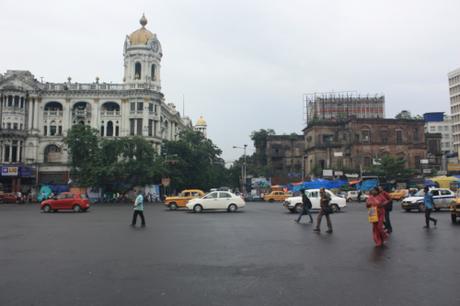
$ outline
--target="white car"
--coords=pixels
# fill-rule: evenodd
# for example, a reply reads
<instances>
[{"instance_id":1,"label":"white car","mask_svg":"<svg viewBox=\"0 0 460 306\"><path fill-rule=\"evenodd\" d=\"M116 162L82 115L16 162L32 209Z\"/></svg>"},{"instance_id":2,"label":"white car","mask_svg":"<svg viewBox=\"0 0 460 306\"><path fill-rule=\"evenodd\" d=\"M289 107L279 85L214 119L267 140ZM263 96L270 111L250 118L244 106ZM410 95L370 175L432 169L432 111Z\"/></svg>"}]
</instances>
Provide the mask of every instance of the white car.
<instances>
[{"instance_id":1,"label":"white car","mask_svg":"<svg viewBox=\"0 0 460 306\"><path fill-rule=\"evenodd\" d=\"M359 191L348 191L346 198L346 199L348 202L353 201L366 201L368 197L368 195L363 192L361 193L360 198L361 199L358 199Z\"/></svg>"},{"instance_id":2,"label":"white car","mask_svg":"<svg viewBox=\"0 0 460 306\"><path fill-rule=\"evenodd\" d=\"M283 206L289 210L294 213L299 213L302 209L302 196L292 197L286 199ZM337 196L329 190L325 189L326 193L328 193L331 198L330 205L333 211L333 212L337 212L346 207L346 199ZM320 210L320 189L310 189L305 191L306 195L310 200L312 204L312 210Z\"/></svg>"},{"instance_id":3,"label":"white car","mask_svg":"<svg viewBox=\"0 0 460 306\"><path fill-rule=\"evenodd\" d=\"M439 210L442 208L449 208L452 202L456 198L456 194L452 191L446 188L434 188L429 190L432 192L435 208L435 210ZM408 212L415 209L421 212L425 210L424 199L424 190L421 190L413 196L408 197L403 199L401 203L401 208Z\"/></svg>"},{"instance_id":4,"label":"white car","mask_svg":"<svg viewBox=\"0 0 460 306\"><path fill-rule=\"evenodd\" d=\"M204 210L226 210L229 212L234 212L241 208L245 207L245 201L239 196L227 191L213 191L200 198L193 199L189 201L186 205L188 209L198 213Z\"/></svg>"}]
</instances>

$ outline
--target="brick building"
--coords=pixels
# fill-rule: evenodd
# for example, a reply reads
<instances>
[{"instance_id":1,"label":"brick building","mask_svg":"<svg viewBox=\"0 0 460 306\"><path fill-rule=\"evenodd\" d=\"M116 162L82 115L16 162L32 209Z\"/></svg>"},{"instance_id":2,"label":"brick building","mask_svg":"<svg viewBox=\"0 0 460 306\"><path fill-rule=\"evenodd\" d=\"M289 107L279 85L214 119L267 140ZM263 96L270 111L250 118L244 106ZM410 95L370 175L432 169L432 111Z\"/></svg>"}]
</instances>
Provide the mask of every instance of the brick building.
<instances>
[{"instance_id":1,"label":"brick building","mask_svg":"<svg viewBox=\"0 0 460 306\"><path fill-rule=\"evenodd\" d=\"M304 154L304 148L305 144L303 135L292 134L290 135L273 135L267 137L266 150L267 164L272 174L272 184L283 184L303 179L302 178L302 162Z\"/></svg>"},{"instance_id":2,"label":"brick building","mask_svg":"<svg viewBox=\"0 0 460 306\"><path fill-rule=\"evenodd\" d=\"M305 158L305 175L318 174L322 169L345 170L354 171L365 170L371 167L375 159L387 155L397 156L405 159L408 168L421 169L420 160L426 158L427 152L424 129L424 120L381 119L360 119L354 118L344 121L317 121L310 123L304 130L306 160Z\"/></svg>"}]
</instances>

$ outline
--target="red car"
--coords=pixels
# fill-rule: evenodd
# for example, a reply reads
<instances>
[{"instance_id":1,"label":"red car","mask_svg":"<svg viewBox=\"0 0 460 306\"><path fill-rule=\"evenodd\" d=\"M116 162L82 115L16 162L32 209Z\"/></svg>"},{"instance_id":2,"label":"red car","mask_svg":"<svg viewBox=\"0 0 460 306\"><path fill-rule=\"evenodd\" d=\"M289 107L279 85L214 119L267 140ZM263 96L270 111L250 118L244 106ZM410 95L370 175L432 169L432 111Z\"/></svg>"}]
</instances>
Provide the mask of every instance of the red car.
<instances>
[{"instance_id":1,"label":"red car","mask_svg":"<svg viewBox=\"0 0 460 306\"><path fill-rule=\"evenodd\" d=\"M14 193L2 193L4 194L0 194L0 202L3 203L24 203L23 199L21 197Z\"/></svg>"},{"instance_id":2,"label":"red car","mask_svg":"<svg viewBox=\"0 0 460 306\"><path fill-rule=\"evenodd\" d=\"M73 210L74 212L78 212L87 211L90 206L90 202L85 194L76 194L68 192L65 192L60 194L56 197L42 201L41 205L41 209L45 212L55 212L59 210Z\"/></svg>"}]
</instances>

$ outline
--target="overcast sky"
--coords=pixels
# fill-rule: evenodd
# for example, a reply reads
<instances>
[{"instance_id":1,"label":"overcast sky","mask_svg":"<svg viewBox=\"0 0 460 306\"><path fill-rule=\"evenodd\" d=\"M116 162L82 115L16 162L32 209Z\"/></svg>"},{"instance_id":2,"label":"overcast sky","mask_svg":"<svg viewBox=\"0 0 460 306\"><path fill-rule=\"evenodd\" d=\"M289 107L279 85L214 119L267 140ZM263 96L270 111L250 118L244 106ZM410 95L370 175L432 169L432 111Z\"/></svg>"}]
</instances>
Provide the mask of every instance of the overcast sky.
<instances>
[{"instance_id":1,"label":"overcast sky","mask_svg":"<svg viewBox=\"0 0 460 306\"><path fill-rule=\"evenodd\" d=\"M34 1L0 0L0 32L2 40L0 51L0 72L4 73L7 69L26 69L50 82L64 82L69 75L76 82L92 82L97 75L105 82L121 82L123 73L122 50L125 36L138 28L140 17L144 11L148 21L147 28L158 35L163 47L162 74L162 88L168 102L174 102L182 111L182 96L185 95L185 114L195 121L201 114L207 119L209 136L224 152L223 157L228 161L234 160L242 152L232 149L233 145L250 144L249 133L260 128L273 128L278 133L300 133L304 126L302 94L310 92L355 90L362 94L383 93L386 98L386 116L391 117L404 108L414 113L433 111L449 111L447 72L460 67L460 0L305 0L301 1L243 0L193 0L67 1Z\"/></svg>"}]
</instances>

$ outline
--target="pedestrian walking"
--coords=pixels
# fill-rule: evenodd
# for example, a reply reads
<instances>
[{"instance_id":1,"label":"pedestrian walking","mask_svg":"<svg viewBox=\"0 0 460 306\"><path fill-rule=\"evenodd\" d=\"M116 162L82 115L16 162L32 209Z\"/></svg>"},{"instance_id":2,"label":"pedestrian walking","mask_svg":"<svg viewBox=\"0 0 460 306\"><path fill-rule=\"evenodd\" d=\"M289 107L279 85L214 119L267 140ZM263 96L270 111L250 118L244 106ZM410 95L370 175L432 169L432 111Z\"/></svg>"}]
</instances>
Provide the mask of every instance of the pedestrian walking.
<instances>
[{"instance_id":1,"label":"pedestrian walking","mask_svg":"<svg viewBox=\"0 0 460 306\"><path fill-rule=\"evenodd\" d=\"M138 191L138 194L135 200L134 205L134 211L133 215L132 224L130 224L134 227L136 225L137 221L137 216L139 215L141 218L141 226L144 227L145 227L145 220L143 212L144 208L143 201L144 203L144 199L141 191Z\"/></svg>"},{"instance_id":2,"label":"pedestrian walking","mask_svg":"<svg viewBox=\"0 0 460 306\"><path fill-rule=\"evenodd\" d=\"M320 228L322 217L324 216L326 217L327 225L328 228L327 233L331 233L333 232L332 225L330 218L330 214L332 213L332 210L329 204L331 199L331 197L326 192L324 188L320 188L320 210L317 219L317 224L315 229L313 230L316 232L320 232Z\"/></svg>"},{"instance_id":3,"label":"pedestrian walking","mask_svg":"<svg viewBox=\"0 0 460 306\"><path fill-rule=\"evenodd\" d=\"M299 223L303 215L308 215L310 219L310 223L313 223L313 219L310 210L312 208L312 204L310 200L306 194L305 193L305 189L301 189L300 192L301 192L302 200L302 211L300 212L298 217L296 221L295 219L295 222Z\"/></svg>"},{"instance_id":4,"label":"pedestrian walking","mask_svg":"<svg viewBox=\"0 0 460 306\"><path fill-rule=\"evenodd\" d=\"M379 195L381 196L385 203L385 208L384 206L385 211L384 222L384 227L385 229L388 233L392 233L392 227L390 217L390 213L392 210L393 206L393 202L390 196L384 189L381 185L379 188Z\"/></svg>"},{"instance_id":5,"label":"pedestrian walking","mask_svg":"<svg viewBox=\"0 0 460 306\"><path fill-rule=\"evenodd\" d=\"M430 221L433 221L435 228L437 224L437 219L431 217L431 214L434 207L433 196L431 192L428 187L425 187L424 190L425 195L424 195L425 215L425 220L426 226L425 224L424 228L429 229L430 227Z\"/></svg>"},{"instance_id":6,"label":"pedestrian walking","mask_svg":"<svg viewBox=\"0 0 460 306\"><path fill-rule=\"evenodd\" d=\"M385 240L387 240L388 236L384 229L383 225L385 217L385 201L381 195L379 195L379 188L375 186L371 191L369 196L367 200L366 206L369 210L369 220L372 224L373 239L374 239L376 246L382 246Z\"/></svg>"}]
</instances>

